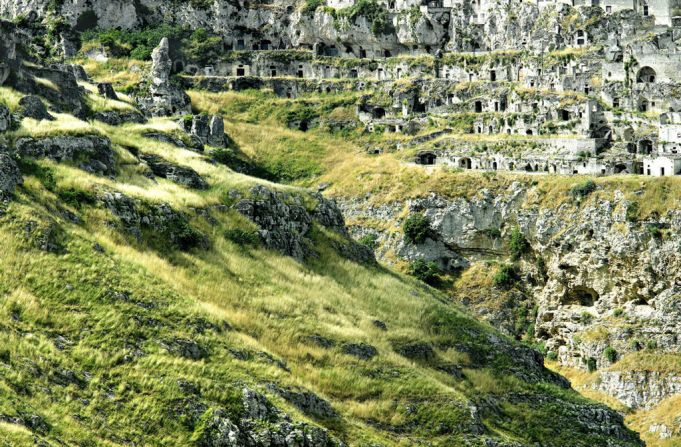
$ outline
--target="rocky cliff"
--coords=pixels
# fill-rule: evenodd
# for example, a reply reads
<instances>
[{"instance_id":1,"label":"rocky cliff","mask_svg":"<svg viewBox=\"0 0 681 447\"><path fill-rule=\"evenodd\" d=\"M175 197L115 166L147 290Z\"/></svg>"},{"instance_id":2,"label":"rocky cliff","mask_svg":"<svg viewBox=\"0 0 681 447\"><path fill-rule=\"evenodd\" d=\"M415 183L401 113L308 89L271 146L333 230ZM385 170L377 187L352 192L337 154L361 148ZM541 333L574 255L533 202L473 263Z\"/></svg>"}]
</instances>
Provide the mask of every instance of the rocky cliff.
<instances>
[{"instance_id":1,"label":"rocky cliff","mask_svg":"<svg viewBox=\"0 0 681 447\"><path fill-rule=\"evenodd\" d=\"M512 335L522 337L529 327L518 322L517 306L519 302L533 311L530 338L545 347L549 356L563 365L597 372L599 377L590 387L613 396L631 409L650 408L679 393L679 375L675 366L658 367L654 357L674 359L680 348L677 328L681 312L679 296L681 234L679 230L681 215L674 207L661 214L655 210L642 217L641 209L648 200L660 200L660 190L650 191L645 187L618 189L617 184L594 185L583 192L578 182L561 196L543 190L544 185L517 180L506 189L483 189L469 197L450 197L440 194L374 206L360 200L343 201L343 212L353 223L352 232L359 237L370 233L378 236L380 254L389 262L422 260L435 262L442 271L462 276L454 293L457 298L475 307L481 316ZM485 291L470 295L465 283L468 269L475 271L491 262L514 265L519 283L512 291L489 284ZM431 234L419 243L408 242L402 232L385 228L400 228L407 216L421 213L429 219ZM510 233L518 231L529 245L514 257ZM392 225L376 227L373 223L387 221ZM507 305L498 305L501 296ZM648 362L639 359L646 354Z\"/></svg>"}]
</instances>

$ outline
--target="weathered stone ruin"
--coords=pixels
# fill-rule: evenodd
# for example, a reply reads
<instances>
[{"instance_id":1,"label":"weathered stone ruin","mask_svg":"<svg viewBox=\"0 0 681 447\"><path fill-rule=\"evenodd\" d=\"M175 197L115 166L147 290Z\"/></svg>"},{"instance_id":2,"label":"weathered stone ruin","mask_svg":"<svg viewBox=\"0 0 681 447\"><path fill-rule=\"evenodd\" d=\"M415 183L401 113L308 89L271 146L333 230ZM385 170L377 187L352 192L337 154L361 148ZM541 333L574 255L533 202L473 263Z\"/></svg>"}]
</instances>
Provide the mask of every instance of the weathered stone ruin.
<instances>
[{"instance_id":1,"label":"weathered stone ruin","mask_svg":"<svg viewBox=\"0 0 681 447\"><path fill-rule=\"evenodd\" d=\"M499 4L489 1L377 1L368 17L353 11L354 0L331 1L323 8L310 9L281 4L257 17L240 14L238 6L219 1L221 15L203 15L188 7L180 22L191 27L205 27L222 38L221 56L203 67L190 60L171 60L169 41L165 38L154 52L148 91L138 102L148 116L190 114L189 100L178 85L193 86L219 91L225 89L270 88L279 96L293 98L307 92L367 91L367 95L357 109L357 118L367 131L400 133L412 138L394 143L397 151L416 146L434 155L413 160L423 165L438 164L464 169L497 170L565 174L608 175L630 173L658 176L681 174L677 137L669 130L675 119L660 115L680 112L681 103L676 94L681 66L677 10L675 2L550 2ZM140 17L131 1L119 0L115 6L96 3L94 10L100 25L128 28L169 15L169 7L152 1L159 15ZM86 5L63 5L63 16L74 24L87 9ZM301 121L294 126L304 131L318 123ZM434 119L447 131L426 129ZM171 73L181 74L181 79L171 79Z\"/></svg>"},{"instance_id":2,"label":"weathered stone ruin","mask_svg":"<svg viewBox=\"0 0 681 447\"><path fill-rule=\"evenodd\" d=\"M158 46L154 50L152 54L152 63L151 72L149 76L149 96L140 98L138 102L141 108L146 114L154 116L164 116L191 113L190 99L182 89L172 82L170 77L172 69L172 61L170 57L170 45L167 38L163 38Z\"/></svg>"}]
</instances>

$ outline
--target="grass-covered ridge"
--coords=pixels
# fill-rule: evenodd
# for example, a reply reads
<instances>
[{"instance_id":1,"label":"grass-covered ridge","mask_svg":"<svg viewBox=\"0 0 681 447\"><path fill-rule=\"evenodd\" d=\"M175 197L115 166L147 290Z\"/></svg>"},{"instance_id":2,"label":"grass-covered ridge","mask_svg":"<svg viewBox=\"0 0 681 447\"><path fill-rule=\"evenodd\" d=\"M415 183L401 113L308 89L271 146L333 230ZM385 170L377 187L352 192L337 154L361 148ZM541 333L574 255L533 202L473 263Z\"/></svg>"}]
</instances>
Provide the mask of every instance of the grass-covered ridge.
<instances>
[{"instance_id":1,"label":"grass-covered ridge","mask_svg":"<svg viewBox=\"0 0 681 447\"><path fill-rule=\"evenodd\" d=\"M268 250L243 235L252 233L254 225L231 208L235 190L246 197L255 183L299 195L310 209L315 199L298 187L324 179L330 162L357 153L353 141L311 132L309 137L275 122L264 122L261 132L276 129L276 135L319 145L291 162L295 167L315 160L320 170L286 178L295 185L282 186L239 174L211 160L211 150L202 155L145 137L149 131L176 133L180 124L166 118L115 127L55 113L56 122L22 121L20 128L3 136L10 146L18 137L97 134L111 139L116 157L116 177L110 178L87 174L73 164L21 159L24 181L0 218L0 240L4 248L0 263L0 437L10 445L33 445L36 439L49 445L197 445L204 429L205 415L221 408L235 421L243 414L242 388L258 389L295 418L323 426L349 445L460 445L489 438L527 444L600 446L613 436L574 421L601 408L563 387L527 347L507 339L450 304L441 293L386 268L350 262L336 251L338 235L316 223L310 235L314 254L304 263ZM109 192L121 192L144 208L167 204L187 217L186 231L206 237L210 243L192 248L168 244L163 233L142 232L139 239L128 233L101 198ZM150 179L137 156L147 154L193 169L210 184L207 190L190 190L164 179ZM328 401L339 416L325 419L303 412L266 388L273 383L280 387L305 389ZM269 136L258 133L256 124L240 123L249 136L262 135L249 145L237 122L229 122L228 131L244 154L267 168L278 147L261 152ZM364 361L350 354L352 345L372 345L378 354ZM626 446L637 443L614 419L611 424ZM200 356L179 355L184 342L198 347ZM100 103L100 109L125 105ZM197 418L187 408L201 408Z\"/></svg>"}]
</instances>

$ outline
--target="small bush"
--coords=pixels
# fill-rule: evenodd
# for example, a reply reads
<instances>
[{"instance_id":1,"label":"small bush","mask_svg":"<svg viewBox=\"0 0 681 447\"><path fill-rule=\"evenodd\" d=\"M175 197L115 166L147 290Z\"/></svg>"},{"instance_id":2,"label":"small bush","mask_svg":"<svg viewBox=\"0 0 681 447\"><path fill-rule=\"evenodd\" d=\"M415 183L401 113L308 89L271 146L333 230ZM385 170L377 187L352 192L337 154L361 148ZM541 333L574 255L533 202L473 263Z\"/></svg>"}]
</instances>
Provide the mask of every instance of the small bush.
<instances>
[{"instance_id":1,"label":"small bush","mask_svg":"<svg viewBox=\"0 0 681 447\"><path fill-rule=\"evenodd\" d=\"M430 219L423 214L419 213L420 214L414 214L408 217L404 223L403 230L407 242L414 244L419 244L424 242L431 234Z\"/></svg>"},{"instance_id":2,"label":"small bush","mask_svg":"<svg viewBox=\"0 0 681 447\"><path fill-rule=\"evenodd\" d=\"M52 169L39 165L35 160L28 158L22 158L18 160L18 165L22 173L27 176L35 176L47 190L53 191L56 187L56 181Z\"/></svg>"},{"instance_id":3,"label":"small bush","mask_svg":"<svg viewBox=\"0 0 681 447\"><path fill-rule=\"evenodd\" d=\"M640 351L642 348L643 350L643 344L637 339L633 339L630 343L631 349L635 351Z\"/></svg>"},{"instance_id":4,"label":"small bush","mask_svg":"<svg viewBox=\"0 0 681 447\"><path fill-rule=\"evenodd\" d=\"M646 229L650 237L654 239L661 239L662 237L662 232L659 227L656 226L651 224L646 227Z\"/></svg>"},{"instance_id":5,"label":"small bush","mask_svg":"<svg viewBox=\"0 0 681 447\"><path fill-rule=\"evenodd\" d=\"M648 340L646 343L646 349L650 350L654 350L658 348L658 345L656 340Z\"/></svg>"},{"instance_id":6,"label":"small bush","mask_svg":"<svg viewBox=\"0 0 681 447\"><path fill-rule=\"evenodd\" d=\"M225 231L225 238L238 245L245 246L252 246L257 245L261 242L257 233L253 231L247 231L240 228L233 228Z\"/></svg>"},{"instance_id":7,"label":"small bush","mask_svg":"<svg viewBox=\"0 0 681 447\"><path fill-rule=\"evenodd\" d=\"M94 205L96 202L96 196L92 193L88 191L82 190L75 188L66 188L68 189L61 190L57 192L58 197L64 202L69 205L75 208L80 208L84 205Z\"/></svg>"},{"instance_id":8,"label":"small bush","mask_svg":"<svg viewBox=\"0 0 681 447\"><path fill-rule=\"evenodd\" d=\"M617 361L618 357L618 352L613 348L609 346L604 351L604 355L606 358L610 363L614 363Z\"/></svg>"},{"instance_id":9,"label":"small bush","mask_svg":"<svg viewBox=\"0 0 681 447\"><path fill-rule=\"evenodd\" d=\"M373 250L377 248L378 244L377 239L378 241L378 236L375 234L367 234L363 236L358 240L359 244L366 246Z\"/></svg>"},{"instance_id":10,"label":"small bush","mask_svg":"<svg viewBox=\"0 0 681 447\"><path fill-rule=\"evenodd\" d=\"M516 260L518 259L529 250L530 246L527 240L524 235L521 231L519 227L515 226L510 234L509 247L511 253L512 259Z\"/></svg>"},{"instance_id":11,"label":"small bush","mask_svg":"<svg viewBox=\"0 0 681 447\"><path fill-rule=\"evenodd\" d=\"M556 361L558 358L558 354L554 351L550 351L549 353L548 351L546 358L551 361Z\"/></svg>"},{"instance_id":12,"label":"small bush","mask_svg":"<svg viewBox=\"0 0 681 447\"><path fill-rule=\"evenodd\" d=\"M592 373L593 372L597 370L597 362L595 358L591 357L590 357L586 360L587 368L588 372Z\"/></svg>"},{"instance_id":13,"label":"small bush","mask_svg":"<svg viewBox=\"0 0 681 447\"><path fill-rule=\"evenodd\" d=\"M640 206L637 202L632 202L627 206L626 213L626 220L630 222L634 222L638 221L639 218Z\"/></svg>"},{"instance_id":14,"label":"small bush","mask_svg":"<svg viewBox=\"0 0 681 447\"><path fill-rule=\"evenodd\" d=\"M409 266L409 274L430 285L437 285L439 281L439 276L440 270L436 263L431 261L427 262L419 258L418 260L412 261Z\"/></svg>"},{"instance_id":15,"label":"small bush","mask_svg":"<svg viewBox=\"0 0 681 447\"><path fill-rule=\"evenodd\" d=\"M588 180L580 184L576 185L571 189L570 194L575 198L580 199L586 197L596 190L596 184L592 180Z\"/></svg>"},{"instance_id":16,"label":"small bush","mask_svg":"<svg viewBox=\"0 0 681 447\"><path fill-rule=\"evenodd\" d=\"M312 13L316 11L319 7L324 6L325 6L325 1L323 0L305 0L302 10L303 13Z\"/></svg>"},{"instance_id":17,"label":"small bush","mask_svg":"<svg viewBox=\"0 0 681 447\"><path fill-rule=\"evenodd\" d=\"M583 324L590 324L593 320L593 315L588 312L582 312L580 316L580 322Z\"/></svg>"},{"instance_id":18,"label":"small bush","mask_svg":"<svg viewBox=\"0 0 681 447\"><path fill-rule=\"evenodd\" d=\"M206 239L202 233L192 227L188 221L183 218L176 218L172 224L169 224L165 232L164 236L168 238L174 247L184 251L204 245L206 243Z\"/></svg>"},{"instance_id":19,"label":"small bush","mask_svg":"<svg viewBox=\"0 0 681 447\"><path fill-rule=\"evenodd\" d=\"M624 310L621 308L616 308L613 312L613 316L616 317L620 317L624 314Z\"/></svg>"},{"instance_id":20,"label":"small bush","mask_svg":"<svg viewBox=\"0 0 681 447\"><path fill-rule=\"evenodd\" d=\"M508 264L504 264L499 267L493 278L493 282L494 286L500 289L510 289L517 282L518 278L518 274L515 266Z\"/></svg>"},{"instance_id":21,"label":"small bush","mask_svg":"<svg viewBox=\"0 0 681 447\"><path fill-rule=\"evenodd\" d=\"M486 236L491 239L497 239L501 237L501 230L497 228L491 228L489 229L484 230L480 231Z\"/></svg>"},{"instance_id":22,"label":"small bush","mask_svg":"<svg viewBox=\"0 0 681 447\"><path fill-rule=\"evenodd\" d=\"M535 263L535 266L538 272L542 277L546 277L547 271L546 264L544 260L541 256L537 256Z\"/></svg>"}]
</instances>

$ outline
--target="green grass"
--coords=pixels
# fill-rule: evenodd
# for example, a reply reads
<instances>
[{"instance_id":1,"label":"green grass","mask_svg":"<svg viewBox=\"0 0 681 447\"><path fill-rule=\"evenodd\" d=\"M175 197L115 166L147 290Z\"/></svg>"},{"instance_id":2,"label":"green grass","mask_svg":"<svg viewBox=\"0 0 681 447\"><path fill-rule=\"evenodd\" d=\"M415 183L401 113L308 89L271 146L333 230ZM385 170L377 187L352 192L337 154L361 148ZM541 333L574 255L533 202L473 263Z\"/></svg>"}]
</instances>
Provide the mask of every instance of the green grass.
<instances>
[{"instance_id":1,"label":"green grass","mask_svg":"<svg viewBox=\"0 0 681 447\"><path fill-rule=\"evenodd\" d=\"M32 445L34 438L73 445L193 445L199 428L175 414L185 398L198 399L209 408L223 408L236 420L241 410L239 397L244 384L263 391L266 383L303 387L329 400L341 416L337 421L314 420L351 445L461 445L472 422L470 403L493 398L510 417L499 417L494 407L479 410L490 437L555 445L552 431L542 428L546 421L564 428L563 438L580 439L579 446L604 440L584 435L558 402L589 403L575 393L550 386L551 374L537 365L525 365L513 351L521 347L453 306L444 295L410 278L382 267L361 265L342 258L333 247L339 236L317 225L311 235L316 256L303 263L267 250L243 236L255 228L233 210L212 209L210 221L193 210L233 204L229 191L238 190L245 194L258 182L296 194L309 209L315 200L299 187L277 185L241 175L202 156L142 136L149 131L177 132L178 124L161 118L145 125L108 126L59 115L54 123L25 122L10 136L97 133L110 137L116 151L118 175L113 179L86 174L73 166L42 160L24 164L25 181L0 219L0 382L0 414L21 419L36 415L41 423L29 433L21 424L0 423L0 437L15 445ZM294 185L324 179L324 170L335 161L347 163L355 152L352 142L315 132L308 134L283 128L281 124L229 123L230 132L245 153L266 166L280 166ZM168 244L164 234L144 233L140 241L122 231L116 219L96 198L106 191L119 191L138 200L141 208L164 202L189 215L188 228L208 236L211 248L182 251ZM144 176L132 152L153 154L194 169L212 185L207 191L191 191L164 180L153 181ZM195 340L208 354L195 362L166 351L162 344L177 338ZM434 358L412 361L394 350L405 341L433 346ZM343 353L339 346L346 342L372 344L380 355L363 362ZM316 333L337 342L334 348L324 349L307 342ZM311 419L272 394L270 399L298 419ZM180 379L195 384L201 395L192 398L177 384ZM461 379L441 371L440 366L453 363L465 371ZM373 320L385 321L388 332L377 329ZM288 145L293 149L278 158L276 152ZM541 397L550 403L528 405ZM509 391L524 397L509 400ZM47 241L55 250L43 250ZM74 221L65 210L79 217Z\"/></svg>"}]
</instances>

